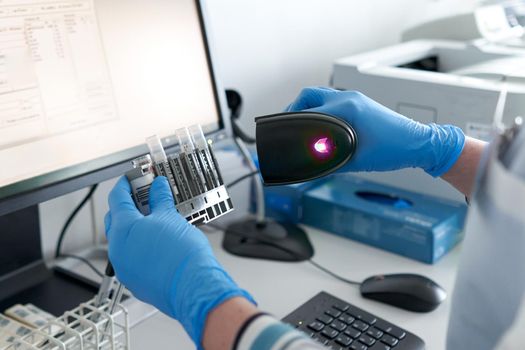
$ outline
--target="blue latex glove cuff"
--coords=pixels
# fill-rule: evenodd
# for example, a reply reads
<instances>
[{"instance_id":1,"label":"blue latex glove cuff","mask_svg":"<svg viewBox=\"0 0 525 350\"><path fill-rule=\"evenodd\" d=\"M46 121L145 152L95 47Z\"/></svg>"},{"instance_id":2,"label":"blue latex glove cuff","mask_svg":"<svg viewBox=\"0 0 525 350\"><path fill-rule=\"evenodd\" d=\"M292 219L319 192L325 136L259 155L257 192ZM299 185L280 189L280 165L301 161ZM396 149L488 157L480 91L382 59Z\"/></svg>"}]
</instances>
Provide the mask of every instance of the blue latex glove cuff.
<instances>
[{"instance_id":1,"label":"blue latex glove cuff","mask_svg":"<svg viewBox=\"0 0 525 350\"><path fill-rule=\"evenodd\" d=\"M432 135L430 139L430 144L428 151L432 156L432 160L427 168L423 168L428 174L434 177L442 176L452 168L462 153L465 143L465 135L461 129L452 125L442 125L430 124L429 126L432 130Z\"/></svg>"},{"instance_id":2,"label":"blue latex glove cuff","mask_svg":"<svg viewBox=\"0 0 525 350\"><path fill-rule=\"evenodd\" d=\"M171 302L171 316L181 321L183 326L198 348L202 349L202 339L207 316L215 308L229 299L236 297L242 297L257 305L251 295L243 289L239 288L226 271L218 264L209 247L204 247L189 254L176 271L171 286L169 298ZM192 315L192 317L184 317L184 315Z\"/></svg>"}]
</instances>

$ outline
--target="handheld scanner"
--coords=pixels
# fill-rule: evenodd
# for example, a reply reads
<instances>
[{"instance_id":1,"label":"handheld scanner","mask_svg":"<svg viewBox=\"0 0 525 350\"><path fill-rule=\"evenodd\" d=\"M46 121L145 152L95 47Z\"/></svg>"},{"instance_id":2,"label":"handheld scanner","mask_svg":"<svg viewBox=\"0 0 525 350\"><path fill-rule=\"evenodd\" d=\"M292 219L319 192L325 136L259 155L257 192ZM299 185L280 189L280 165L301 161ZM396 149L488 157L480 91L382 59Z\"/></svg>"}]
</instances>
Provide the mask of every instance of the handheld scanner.
<instances>
[{"instance_id":1,"label":"handheld scanner","mask_svg":"<svg viewBox=\"0 0 525 350\"><path fill-rule=\"evenodd\" d=\"M263 116L256 118L256 144L260 171L265 185L282 185L303 182L319 178L329 174L344 166L354 155L357 145L357 136L353 128L345 122L333 116L327 114L310 112L297 112L293 113L285 113Z\"/></svg>"}]
</instances>

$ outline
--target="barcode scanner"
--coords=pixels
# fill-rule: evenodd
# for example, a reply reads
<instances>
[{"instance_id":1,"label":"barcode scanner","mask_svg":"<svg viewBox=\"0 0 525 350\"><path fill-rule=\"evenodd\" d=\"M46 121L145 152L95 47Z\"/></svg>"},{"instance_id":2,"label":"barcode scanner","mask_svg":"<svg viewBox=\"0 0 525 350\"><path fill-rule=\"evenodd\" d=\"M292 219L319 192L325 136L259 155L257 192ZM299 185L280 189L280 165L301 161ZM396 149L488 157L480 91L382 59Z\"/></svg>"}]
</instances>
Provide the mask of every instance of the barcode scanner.
<instances>
[{"instance_id":1,"label":"barcode scanner","mask_svg":"<svg viewBox=\"0 0 525 350\"><path fill-rule=\"evenodd\" d=\"M314 112L294 112L269 115L256 118L256 143L260 172L265 185L282 185L303 182L319 178L327 175L344 166L354 156L357 146L357 136L353 128L347 123L331 115Z\"/></svg>"},{"instance_id":2,"label":"barcode scanner","mask_svg":"<svg viewBox=\"0 0 525 350\"><path fill-rule=\"evenodd\" d=\"M265 185L284 185L308 181L330 174L345 165L354 155L357 143L357 136L351 126L331 115L308 112L298 112L269 115L256 118L256 143L260 172ZM278 222L264 217L264 196L261 183L255 183L261 188L257 193L257 210L263 214L257 218L237 221L229 225L225 232L223 243L224 249L233 254L246 257L285 261L300 261L309 260L314 254L313 248L304 230L298 226L288 222Z\"/></svg>"}]
</instances>

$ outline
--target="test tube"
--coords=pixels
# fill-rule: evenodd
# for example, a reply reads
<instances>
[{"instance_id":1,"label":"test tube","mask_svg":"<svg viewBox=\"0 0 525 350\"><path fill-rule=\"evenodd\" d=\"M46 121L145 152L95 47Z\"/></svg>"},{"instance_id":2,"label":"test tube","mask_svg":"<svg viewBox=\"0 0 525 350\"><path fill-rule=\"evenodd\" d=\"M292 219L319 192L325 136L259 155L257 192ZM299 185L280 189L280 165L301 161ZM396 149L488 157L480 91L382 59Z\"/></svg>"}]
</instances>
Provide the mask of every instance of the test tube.
<instances>
[{"instance_id":1,"label":"test tube","mask_svg":"<svg viewBox=\"0 0 525 350\"><path fill-rule=\"evenodd\" d=\"M192 153L195 147L191 139L191 137L188 129L186 128L180 128L175 131L175 134L178 139L180 147L181 147L181 153Z\"/></svg>"},{"instance_id":2,"label":"test tube","mask_svg":"<svg viewBox=\"0 0 525 350\"><path fill-rule=\"evenodd\" d=\"M225 188L222 187L222 181L219 170L210 145L205 138L200 126L196 125L190 129L186 128L176 130L176 135L180 145L180 152L167 156L158 136L152 136L146 139L151 154L135 159L132 163L133 169L126 174L132 186L133 197L138 208L146 215L150 213L149 201L151 184L156 176L165 176L168 180L176 203L177 209L190 223L197 224L210 221L234 208Z\"/></svg>"},{"instance_id":3,"label":"test tube","mask_svg":"<svg viewBox=\"0 0 525 350\"><path fill-rule=\"evenodd\" d=\"M150 155L146 155L133 160L132 163L133 169L127 172L126 176L130 184L132 192L132 197L137 207L142 214L147 215L150 213L149 202L149 191L155 176L153 165Z\"/></svg>"},{"instance_id":4,"label":"test tube","mask_svg":"<svg viewBox=\"0 0 525 350\"><path fill-rule=\"evenodd\" d=\"M204 171L206 178L206 182L209 189L217 187L222 185L222 179L219 171L210 145L207 141L205 137L202 129L200 125L192 125L189 129L193 142L197 149L197 153L199 162Z\"/></svg>"},{"instance_id":5,"label":"test tube","mask_svg":"<svg viewBox=\"0 0 525 350\"><path fill-rule=\"evenodd\" d=\"M194 197L207 191L207 188L203 170L198 160L197 152L189 131L187 128L182 128L175 131L177 137L181 148L180 159L183 167L190 181L190 189Z\"/></svg>"},{"instance_id":6,"label":"test tube","mask_svg":"<svg viewBox=\"0 0 525 350\"><path fill-rule=\"evenodd\" d=\"M174 199L176 203L182 201L182 199L179 191L168 162L168 159L165 152L159 137L156 134L147 138L146 140L151 156L153 160L154 168L157 175L166 177L169 183Z\"/></svg>"},{"instance_id":7,"label":"test tube","mask_svg":"<svg viewBox=\"0 0 525 350\"><path fill-rule=\"evenodd\" d=\"M182 201L189 200L192 196L191 194L189 181L183 168L182 161L181 163L180 155L175 155L168 157L169 163L171 169L175 180L179 186L180 194Z\"/></svg>"}]
</instances>

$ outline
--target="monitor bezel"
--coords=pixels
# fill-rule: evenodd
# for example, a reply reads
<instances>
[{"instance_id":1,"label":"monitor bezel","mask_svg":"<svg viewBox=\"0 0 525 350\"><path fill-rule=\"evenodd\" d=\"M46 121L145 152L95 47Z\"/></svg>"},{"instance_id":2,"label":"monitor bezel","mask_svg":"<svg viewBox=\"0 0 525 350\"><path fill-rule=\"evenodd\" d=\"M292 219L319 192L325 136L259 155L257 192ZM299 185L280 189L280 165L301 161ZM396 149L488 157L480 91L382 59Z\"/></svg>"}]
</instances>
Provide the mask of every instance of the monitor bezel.
<instances>
[{"instance_id":1,"label":"monitor bezel","mask_svg":"<svg viewBox=\"0 0 525 350\"><path fill-rule=\"evenodd\" d=\"M137 156L147 153L147 148L144 144L88 162L62 169L8 185L1 188L0 193L0 215L5 215L52 199L119 176L131 168L130 161ZM207 12L207 0L194 0L197 9L203 42L205 48L209 74L211 78L216 107L219 118L216 129L205 133L212 139L222 139L231 135L231 128L229 119L225 117L227 113L227 104L224 90L216 74L217 66L212 43ZM107 163L113 156L120 159L109 165L102 165L92 170L81 171L93 162ZM176 148L175 143L165 145L169 151ZM54 180L57 176L62 178ZM4 164L4 170L8 169ZM67 176L68 172L73 175Z\"/></svg>"}]
</instances>

